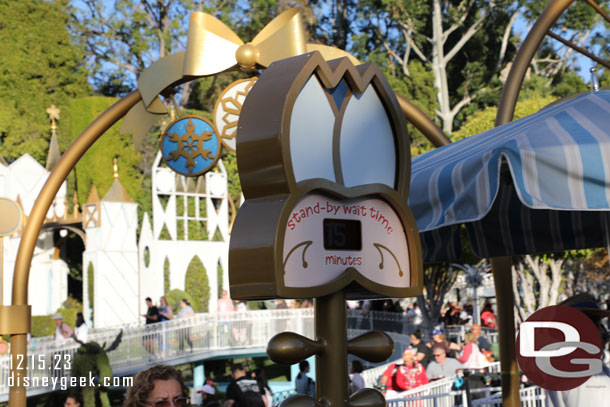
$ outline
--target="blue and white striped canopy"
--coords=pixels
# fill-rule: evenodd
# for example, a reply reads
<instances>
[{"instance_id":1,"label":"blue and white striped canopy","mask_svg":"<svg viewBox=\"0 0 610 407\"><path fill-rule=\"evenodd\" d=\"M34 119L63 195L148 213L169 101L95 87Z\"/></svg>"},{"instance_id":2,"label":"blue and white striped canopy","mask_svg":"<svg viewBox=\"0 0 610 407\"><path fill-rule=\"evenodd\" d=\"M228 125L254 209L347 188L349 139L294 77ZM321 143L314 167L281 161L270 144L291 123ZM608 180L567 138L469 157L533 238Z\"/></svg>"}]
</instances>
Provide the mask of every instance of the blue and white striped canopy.
<instances>
[{"instance_id":1,"label":"blue and white striped canopy","mask_svg":"<svg viewBox=\"0 0 610 407\"><path fill-rule=\"evenodd\" d=\"M459 258L459 232L461 224L465 223L474 252L481 257L532 253L557 252L562 250L606 246L607 227L610 207L610 91L600 91L586 94L546 108L532 115L413 158L409 204L413 211L421 235L425 261L453 260Z\"/></svg>"}]
</instances>

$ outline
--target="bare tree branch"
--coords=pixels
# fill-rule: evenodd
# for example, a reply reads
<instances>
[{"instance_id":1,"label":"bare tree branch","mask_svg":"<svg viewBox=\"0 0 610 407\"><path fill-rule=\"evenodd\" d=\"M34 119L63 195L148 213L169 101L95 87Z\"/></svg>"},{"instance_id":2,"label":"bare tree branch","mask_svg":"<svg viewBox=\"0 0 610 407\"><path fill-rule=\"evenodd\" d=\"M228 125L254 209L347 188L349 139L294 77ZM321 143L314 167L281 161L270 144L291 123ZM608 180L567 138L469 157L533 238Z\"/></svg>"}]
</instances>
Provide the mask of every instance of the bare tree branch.
<instances>
[{"instance_id":1,"label":"bare tree branch","mask_svg":"<svg viewBox=\"0 0 610 407\"><path fill-rule=\"evenodd\" d=\"M489 14L489 10L495 5L495 1L490 1L489 5L485 12L481 13L477 20L472 24L455 45L445 56L443 60L445 64L449 62L462 48L479 30L482 27L483 23Z\"/></svg>"},{"instance_id":2,"label":"bare tree branch","mask_svg":"<svg viewBox=\"0 0 610 407\"><path fill-rule=\"evenodd\" d=\"M503 62L510 37L510 35L513 26L519 13L518 7L513 14L512 14L506 27L503 34L501 46L500 51L498 58L497 67L499 70L502 65L502 61Z\"/></svg>"},{"instance_id":3,"label":"bare tree branch","mask_svg":"<svg viewBox=\"0 0 610 407\"><path fill-rule=\"evenodd\" d=\"M451 34L458 28L462 26L467 17L470 10L471 6L466 6L466 0L462 0L462 1L457 7L461 12L460 18L447 29L443 32L442 39L443 46Z\"/></svg>"},{"instance_id":4,"label":"bare tree branch","mask_svg":"<svg viewBox=\"0 0 610 407\"><path fill-rule=\"evenodd\" d=\"M412 26L399 22L403 36L409 47L411 47L415 53L420 59L420 60L424 62L428 62L428 59L423 53L414 41L412 36L414 31Z\"/></svg>"}]
</instances>

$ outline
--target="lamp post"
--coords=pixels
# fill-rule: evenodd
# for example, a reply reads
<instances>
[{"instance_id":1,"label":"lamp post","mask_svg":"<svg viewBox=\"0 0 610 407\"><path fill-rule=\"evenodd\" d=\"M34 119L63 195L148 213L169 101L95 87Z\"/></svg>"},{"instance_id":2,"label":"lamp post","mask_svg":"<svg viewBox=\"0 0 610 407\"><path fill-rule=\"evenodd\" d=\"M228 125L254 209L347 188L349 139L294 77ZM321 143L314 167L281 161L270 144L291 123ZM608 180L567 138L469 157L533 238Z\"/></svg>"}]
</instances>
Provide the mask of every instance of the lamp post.
<instances>
[{"instance_id":1,"label":"lamp post","mask_svg":"<svg viewBox=\"0 0 610 407\"><path fill-rule=\"evenodd\" d=\"M483 261L482 261L475 265L465 265L453 264L453 266L462 270L465 274L466 283L473 288L473 324L480 324L480 317L478 301L478 288L482 285L485 273L489 270L490 266Z\"/></svg>"}]
</instances>

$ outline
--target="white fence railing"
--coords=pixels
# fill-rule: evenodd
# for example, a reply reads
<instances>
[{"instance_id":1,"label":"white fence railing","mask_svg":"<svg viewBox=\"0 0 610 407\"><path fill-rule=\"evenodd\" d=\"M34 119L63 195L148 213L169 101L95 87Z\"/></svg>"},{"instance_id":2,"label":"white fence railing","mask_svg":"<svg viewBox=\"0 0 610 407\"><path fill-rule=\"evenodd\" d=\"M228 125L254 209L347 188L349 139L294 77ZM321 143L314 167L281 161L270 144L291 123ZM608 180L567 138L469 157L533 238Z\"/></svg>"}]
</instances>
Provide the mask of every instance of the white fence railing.
<instances>
[{"instance_id":1,"label":"white fence railing","mask_svg":"<svg viewBox=\"0 0 610 407\"><path fill-rule=\"evenodd\" d=\"M526 407L549 407L551 404L545 391L539 387L535 386L520 389L520 394L521 406ZM502 397L500 389L497 389L498 391L488 397L472 401L472 407L502 407Z\"/></svg>"},{"instance_id":2,"label":"white fence railing","mask_svg":"<svg viewBox=\"0 0 610 407\"><path fill-rule=\"evenodd\" d=\"M393 363L402 363L402 359L398 359L382 365L366 370L361 373L366 387L373 387L379 383L379 380L384 371ZM492 374L500 373L500 362L493 362L486 367L487 371ZM430 385L431 385L437 382L431 382Z\"/></svg>"},{"instance_id":3,"label":"white fence railing","mask_svg":"<svg viewBox=\"0 0 610 407\"><path fill-rule=\"evenodd\" d=\"M214 313L198 314L192 318L178 319L151 325L132 324L102 329L89 330L89 339L107 347L112 343L119 332L123 330L122 340L118 348L108 354L109 360L115 374L132 371L135 366L144 366L151 361L163 362L181 358L193 353L201 354L212 351L239 348L265 348L270 338L275 334L286 331L296 332L310 338L314 338L313 308L251 311L221 315ZM71 340L65 345L56 347L53 337L34 338L28 346L28 359L23 362L31 383L44 383L45 379L70 377L70 363L80 345ZM349 310L347 324L350 338L374 329L386 331L395 342L395 358L409 345L408 335L403 335L413 327L406 329L406 318L400 313ZM0 355L0 400L6 399L9 387L10 363L10 354ZM367 386L372 386L387 365L367 370L363 374ZM38 393L51 390L49 386L29 384L28 393ZM68 362L62 369L57 367L63 362Z\"/></svg>"},{"instance_id":4,"label":"white fence railing","mask_svg":"<svg viewBox=\"0 0 610 407\"><path fill-rule=\"evenodd\" d=\"M451 391L453 380L447 379L442 379L449 381L440 383L433 388L425 388L426 386L419 387L402 395L400 399L387 400L387 407L463 407L467 406L467 397L465 391ZM470 405L473 407L502 407L501 387L485 388L475 389L471 391L472 400ZM550 403L545 392L540 387L535 386L521 389L520 390L521 407L549 407ZM481 393L485 393L483 398L477 398Z\"/></svg>"},{"instance_id":5,"label":"white fence railing","mask_svg":"<svg viewBox=\"0 0 610 407\"><path fill-rule=\"evenodd\" d=\"M454 405L453 395L451 397L451 388L453 384L453 378L444 378L402 393L400 399L387 400L387 407L450 407Z\"/></svg>"},{"instance_id":6,"label":"white fence railing","mask_svg":"<svg viewBox=\"0 0 610 407\"><path fill-rule=\"evenodd\" d=\"M405 334L410 334L422 325L414 325L409 323L405 314L398 312L372 311L348 310L347 315L347 319L348 329L369 330L379 330L387 332L393 332ZM447 326L446 333L448 338L460 344L464 341L467 327L463 325ZM491 342L498 342L498 334L497 329L482 327L481 334Z\"/></svg>"},{"instance_id":7,"label":"white fence railing","mask_svg":"<svg viewBox=\"0 0 610 407\"><path fill-rule=\"evenodd\" d=\"M186 356L190 354L237 348L265 348L270 338L279 332L290 331L314 338L313 309L289 309L284 310L250 311L225 315L221 318L218 314L198 314L192 317L148 325L133 325L92 331L89 335L89 339L107 347L113 342L119 332L123 329L122 340L117 349L108 353L109 360L115 374L132 370L134 366L144 366L151 361L168 361ZM28 393L38 393L45 389L52 390L50 383L54 378L69 377L75 352L81 346L72 340L62 346L56 346L52 337L35 338L29 345L27 360L23 361L23 366L31 383L28 389ZM11 354L0 355L0 399L5 399L11 384L10 377ZM31 385L38 382L39 386Z\"/></svg>"},{"instance_id":8,"label":"white fence railing","mask_svg":"<svg viewBox=\"0 0 610 407\"><path fill-rule=\"evenodd\" d=\"M462 325L454 325L446 328L446 335L449 340L454 341L459 344L464 343L467 326ZM489 342L494 343L498 342L498 333L497 329L482 327L481 331L481 335L485 337Z\"/></svg>"}]
</instances>

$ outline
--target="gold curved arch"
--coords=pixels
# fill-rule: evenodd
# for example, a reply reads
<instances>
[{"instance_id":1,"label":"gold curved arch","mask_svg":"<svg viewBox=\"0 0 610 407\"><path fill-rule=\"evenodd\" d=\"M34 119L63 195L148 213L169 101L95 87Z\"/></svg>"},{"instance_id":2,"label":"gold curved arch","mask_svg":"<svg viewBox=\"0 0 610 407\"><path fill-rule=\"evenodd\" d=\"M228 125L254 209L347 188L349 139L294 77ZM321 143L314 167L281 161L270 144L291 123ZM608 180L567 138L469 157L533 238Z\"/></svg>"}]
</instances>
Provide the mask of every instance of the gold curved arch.
<instances>
[{"instance_id":1,"label":"gold curved arch","mask_svg":"<svg viewBox=\"0 0 610 407\"><path fill-rule=\"evenodd\" d=\"M432 143L435 148L437 148L451 143L450 139L427 115L411 102L396 92L395 95L406 118L412 124Z\"/></svg>"},{"instance_id":2,"label":"gold curved arch","mask_svg":"<svg viewBox=\"0 0 610 407\"><path fill-rule=\"evenodd\" d=\"M495 127L512 121L517 100L527 70L535 53L547 34L553 38L572 48L602 65L608 67L608 62L601 59L595 56L554 34L549 31L561 15L575 0L553 0L545 9L541 15L536 21L518 52L511 68L502 92L495 123ZM607 21L610 22L610 16L593 0L585 0L591 7Z\"/></svg>"},{"instance_id":3,"label":"gold curved arch","mask_svg":"<svg viewBox=\"0 0 610 407\"><path fill-rule=\"evenodd\" d=\"M72 232L81 238L83 245L86 245L86 234L84 230L76 226L68 225L63 225L55 223L46 223L42 225L41 230L46 229L54 230L55 229L59 230L62 229Z\"/></svg>"},{"instance_id":4,"label":"gold curved arch","mask_svg":"<svg viewBox=\"0 0 610 407\"><path fill-rule=\"evenodd\" d=\"M12 292L12 305L8 310L16 326L11 332L11 353L15 361L18 354L27 357L27 331L22 328L18 320L27 315L30 319L27 301L27 292L30 267L36 242L47 213L58 190L69 173L73 169L77 162L101 135L106 131L130 110L141 98L139 91L133 91L110 107L87 127L64 153L44 185L35 202L27 222L24 227L22 236L18 251L14 273ZM11 365L11 372L14 376L16 385L11 387L9 391L9 407L22 407L26 405L26 389L22 380L26 372Z\"/></svg>"}]
</instances>

